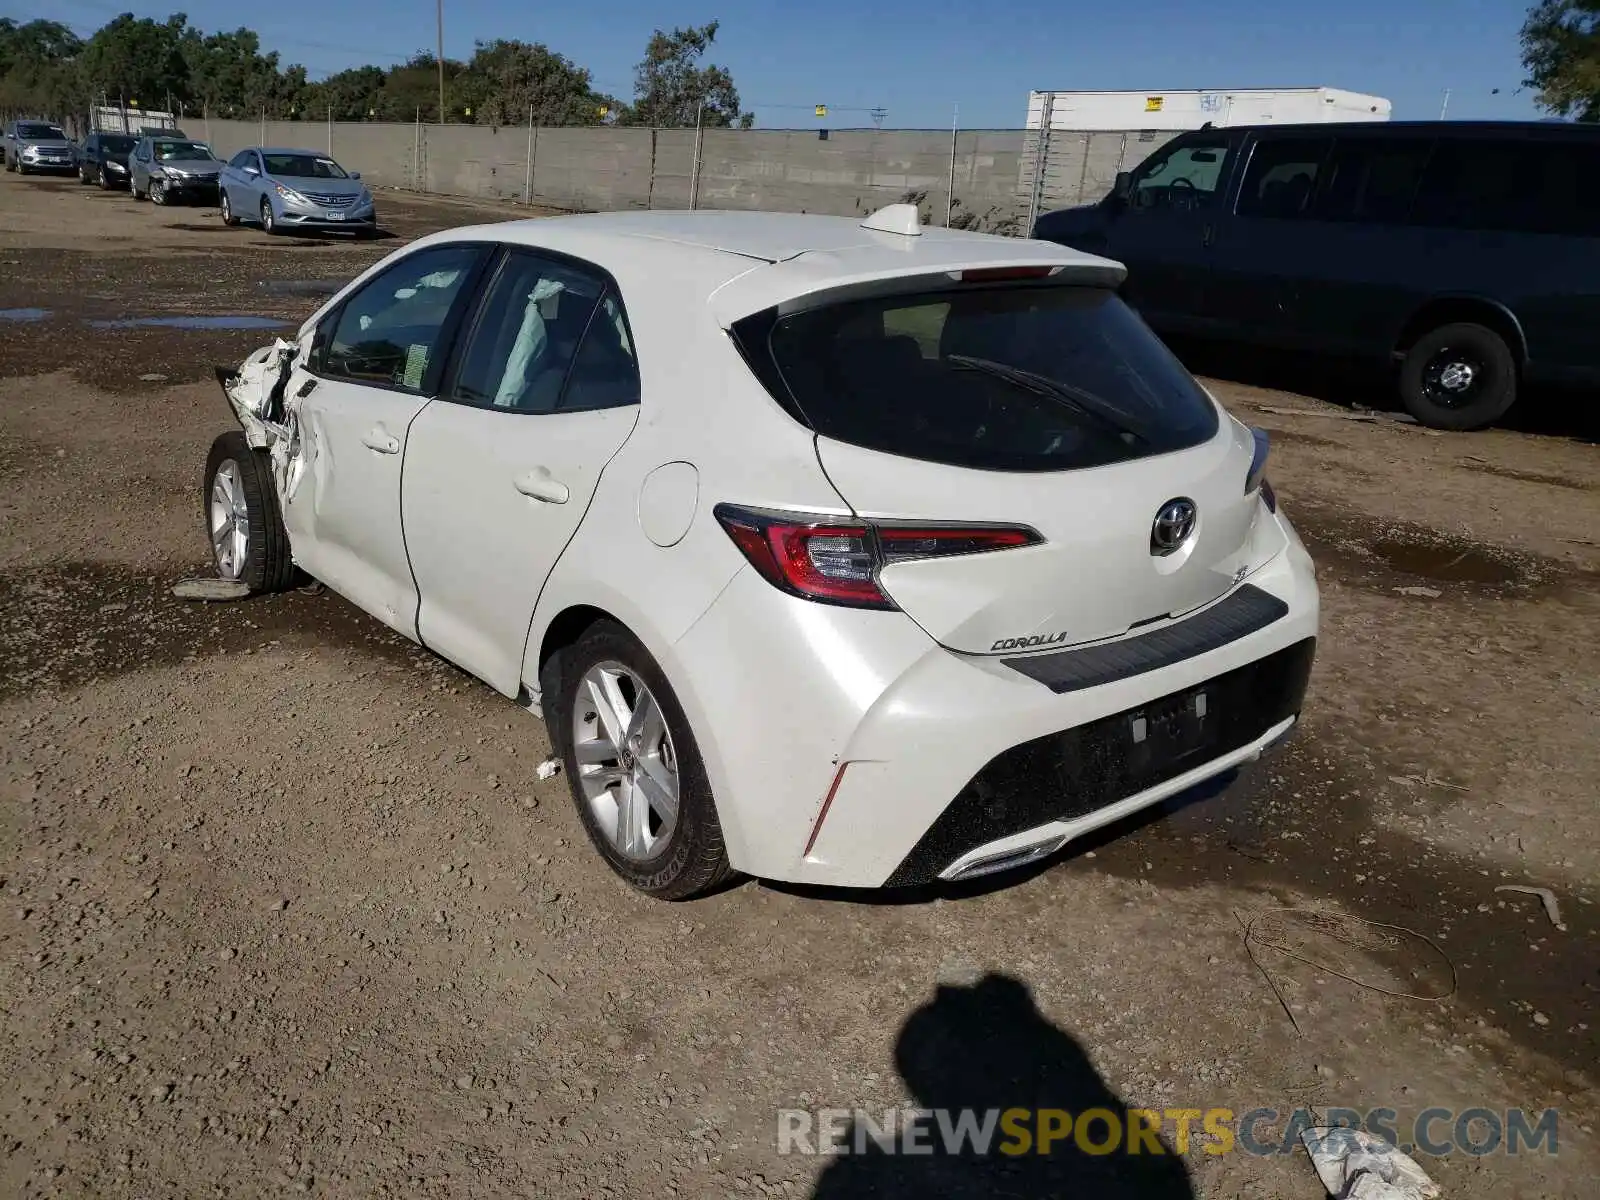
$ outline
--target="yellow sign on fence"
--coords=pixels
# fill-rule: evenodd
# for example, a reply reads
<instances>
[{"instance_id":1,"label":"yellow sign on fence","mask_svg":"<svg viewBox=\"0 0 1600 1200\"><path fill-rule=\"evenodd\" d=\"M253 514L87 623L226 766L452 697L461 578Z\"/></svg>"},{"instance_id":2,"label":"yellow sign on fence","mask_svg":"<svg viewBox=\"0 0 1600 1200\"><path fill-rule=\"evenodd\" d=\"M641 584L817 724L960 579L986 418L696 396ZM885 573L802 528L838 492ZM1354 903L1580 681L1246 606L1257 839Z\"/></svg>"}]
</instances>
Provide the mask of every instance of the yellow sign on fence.
<instances>
[{"instance_id":1,"label":"yellow sign on fence","mask_svg":"<svg viewBox=\"0 0 1600 1200\"><path fill-rule=\"evenodd\" d=\"M827 106L824 104L817 104L815 107L815 117L822 118L827 116Z\"/></svg>"},{"instance_id":2,"label":"yellow sign on fence","mask_svg":"<svg viewBox=\"0 0 1600 1200\"><path fill-rule=\"evenodd\" d=\"M1158 112L1163 109L1164 101L1164 96L1147 96L1145 103L1145 111L1150 112Z\"/></svg>"}]
</instances>

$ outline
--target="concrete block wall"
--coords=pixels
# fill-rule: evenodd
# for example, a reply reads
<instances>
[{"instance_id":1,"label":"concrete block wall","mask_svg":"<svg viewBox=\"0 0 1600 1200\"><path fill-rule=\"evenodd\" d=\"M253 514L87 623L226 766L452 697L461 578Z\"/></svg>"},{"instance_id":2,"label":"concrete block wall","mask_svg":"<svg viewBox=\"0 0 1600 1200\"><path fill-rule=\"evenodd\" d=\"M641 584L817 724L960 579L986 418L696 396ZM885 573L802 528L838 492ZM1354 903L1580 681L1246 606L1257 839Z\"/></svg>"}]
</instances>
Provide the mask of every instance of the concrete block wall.
<instances>
[{"instance_id":1,"label":"concrete block wall","mask_svg":"<svg viewBox=\"0 0 1600 1200\"><path fill-rule=\"evenodd\" d=\"M1129 169L1173 135L1153 132L1091 133L984 130L857 130L738 130L708 129L701 136L696 184L696 131L681 129L480 126L204 120L204 135L224 158L250 145L281 145L329 152L376 187L518 201L571 210L703 207L860 215L911 196L921 202L926 219L941 225L950 211L957 222L1000 232L1022 233L1036 192L1039 211L1096 200L1108 191L1118 170Z\"/></svg>"}]
</instances>

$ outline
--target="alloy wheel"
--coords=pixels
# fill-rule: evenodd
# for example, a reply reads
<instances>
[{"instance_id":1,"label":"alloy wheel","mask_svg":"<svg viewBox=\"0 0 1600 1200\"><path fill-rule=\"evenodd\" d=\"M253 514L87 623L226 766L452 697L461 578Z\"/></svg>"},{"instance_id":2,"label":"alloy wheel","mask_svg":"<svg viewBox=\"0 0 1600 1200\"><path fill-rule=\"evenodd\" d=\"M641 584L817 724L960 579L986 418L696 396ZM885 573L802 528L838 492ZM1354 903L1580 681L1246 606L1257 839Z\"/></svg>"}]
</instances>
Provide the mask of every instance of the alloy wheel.
<instances>
[{"instance_id":1,"label":"alloy wheel","mask_svg":"<svg viewBox=\"0 0 1600 1200\"><path fill-rule=\"evenodd\" d=\"M641 677L617 661L604 661L589 669L576 688L572 718L574 756L581 790L596 824L618 854L638 863L659 855L678 824L680 789L678 758L660 705Z\"/></svg>"},{"instance_id":2,"label":"alloy wheel","mask_svg":"<svg viewBox=\"0 0 1600 1200\"><path fill-rule=\"evenodd\" d=\"M209 508L209 525L218 574L222 579L236 580L243 577L249 545L249 516L238 464L234 459L226 459L219 465L213 478Z\"/></svg>"}]
</instances>

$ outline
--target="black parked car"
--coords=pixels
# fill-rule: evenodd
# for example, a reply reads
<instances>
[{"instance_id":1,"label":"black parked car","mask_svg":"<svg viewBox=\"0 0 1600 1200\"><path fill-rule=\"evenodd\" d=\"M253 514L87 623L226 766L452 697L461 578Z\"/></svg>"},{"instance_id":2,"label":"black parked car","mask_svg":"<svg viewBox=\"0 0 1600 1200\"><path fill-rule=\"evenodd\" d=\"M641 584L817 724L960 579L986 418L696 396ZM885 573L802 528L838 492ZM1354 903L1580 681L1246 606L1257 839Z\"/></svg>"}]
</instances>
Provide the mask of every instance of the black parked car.
<instances>
[{"instance_id":1,"label":"black parked car","mask_svg":"<svg viewBox=\"0 0 1600 1200\"><path fill-rule=\"evenodd\" d=\"M1407 409L1425 424L1456 430L1487 427L1512 407L1523 381L1600 385L1600 127L1538 122L1427 122L1205 129L1180 135L1118 181L1100 204L1045 214L1032 235L1119 260L1129 267L1127 295L1150 324L1162 331L1398 363L1400 395Z\"/></svg>"},{"instance_id":2,"label":"black parked car","mask_svg":"<svg viewBox=\"0 0 1600 1200\"><path fill-rule=\"evenodd\" d=\"M93 133L84 141L79 157L79 179L84 185L97 184L105 190L128 187L130 170L128 160L138 140L133 136L112 133Z\"/></svg>"}]
</instances>

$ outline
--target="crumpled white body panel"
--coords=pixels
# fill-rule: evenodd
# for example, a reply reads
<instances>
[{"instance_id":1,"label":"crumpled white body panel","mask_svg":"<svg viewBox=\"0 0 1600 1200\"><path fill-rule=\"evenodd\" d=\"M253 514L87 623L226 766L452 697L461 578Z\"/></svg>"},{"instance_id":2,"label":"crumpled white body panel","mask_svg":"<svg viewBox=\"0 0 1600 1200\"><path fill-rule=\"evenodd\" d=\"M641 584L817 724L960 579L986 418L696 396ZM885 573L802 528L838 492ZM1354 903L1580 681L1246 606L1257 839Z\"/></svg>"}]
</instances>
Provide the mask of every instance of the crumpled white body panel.
<instances>
[{"instance_id":1,"label":"crumpled white body panel","mask_svg":"<svg viewBox=\"0 0 1600 1200\"><path fill-rule=\"evenodd\" d=\"M286 502L293 497L304 469L299 423L299 397L285 390L278 420L268 415L273 407L272 395L275 389L286 383L300 349L299 344L280 338L252 353L241 366L236 381L225 390L252 447L269 450L275 483L281 499Z\"/></svg>"}]
</instances>

